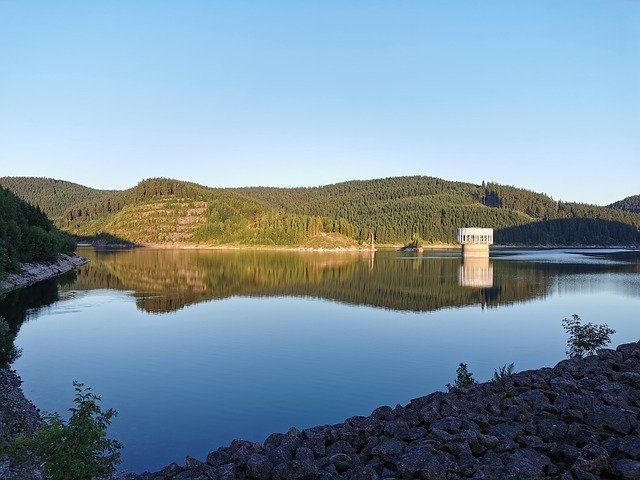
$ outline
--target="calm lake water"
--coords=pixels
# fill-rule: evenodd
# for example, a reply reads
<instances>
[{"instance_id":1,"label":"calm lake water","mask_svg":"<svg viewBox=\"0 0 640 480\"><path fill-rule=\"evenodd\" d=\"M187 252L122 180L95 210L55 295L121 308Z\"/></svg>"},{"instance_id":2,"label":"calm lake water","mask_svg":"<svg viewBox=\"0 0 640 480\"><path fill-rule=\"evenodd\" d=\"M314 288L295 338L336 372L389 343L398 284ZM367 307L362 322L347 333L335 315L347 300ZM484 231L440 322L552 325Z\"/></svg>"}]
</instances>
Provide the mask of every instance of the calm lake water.
<instances>
[{"instance_id":1,"label":"calm lake water","mask_svg":"<svg viewBox=\"0 0 640 480\"><path fill-rule=\"evenodd\" d=\"M124 443L122 469L137 471L157 469L172 461L182 463L186 454L202 458L208 452L237 438L261 441L273 432L339 422L352 415L366 415L382 404L394 406L443 387L454 379L457 364L465 361L478 381L489 380L495 368L515 361L516 371L553 365L564 357L566 338L560 320L577 312L585 322L606 323L616 330L614 344L640 339L640 264L637 253L594 250L508 250L493 252L491 260L462 262L458 252L430 251L414 255L382 250L373 255L366 253L239 252L151 250L103 252L81 249L91 263L62 278L16 292L0 300L0 313L19 331L16 342L24 353L14 365L24 381L24 392L41 410L65 412L73 398L72 380L82 381L102 397L103 405L119 411L109 434Z\"/></svg>"}]
</instances>

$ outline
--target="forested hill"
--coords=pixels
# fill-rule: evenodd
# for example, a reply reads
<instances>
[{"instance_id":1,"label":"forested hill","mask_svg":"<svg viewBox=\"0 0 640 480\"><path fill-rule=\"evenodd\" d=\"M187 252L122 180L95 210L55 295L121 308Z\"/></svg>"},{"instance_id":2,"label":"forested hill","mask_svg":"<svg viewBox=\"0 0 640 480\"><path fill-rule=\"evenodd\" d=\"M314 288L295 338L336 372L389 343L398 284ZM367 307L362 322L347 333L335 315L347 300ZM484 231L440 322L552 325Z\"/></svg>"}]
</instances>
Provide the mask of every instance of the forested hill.
<instances>
[{"instance_id":1,"label":"forested hill","mask_svg":"<svg viewBox=\"0 0 640 480\"><path fill-rule=\"evenodd\" d=\"M61 228L78 235L110 234L124 241L136 243L194 243L212 245L270 245L320 247L344 246L350 248L358 244L365 244L371 233L379 244L403 244L415 239L428 243L455 243L456 228L467 226L494 227L496 243L535 245L640 245L640 214L617 209L584 204L557 201L546 195L514 187L491 183L479 185L419 176L347 182L311 188L285 188L253 187L229 189L207 187L193 183L168 179L149 179L128 190L106 193L70 206L56 221Z\"/></svg>"},{"instance_id":2,"label":"forested hill","mask_svg":"<svg viewBox=\"0 0 640 480\"><path fill-rule=\"evenodd\" d=\"M22 199L33 205L39 207L50 219L57 220L66 210L73 205L87 200L91 200L112 192L112 191L95 189L67 181L48 178L32 177L0 177L0 185L10 190Z\"/></svg>"},{"instance_id":3,"label":"forested hill","mask_svg":"<svg viewBox=\"0 0 640 480\"><path fill-rule=\"evenodd\" d=\"M7 189L0 187L0 277L9 272L18 271L20 263L25 262L57 260L59 253L72 253L75 249L75 244L69 236L57 230L40 209L29 204L19 198Z\"/></svg>"},{"instance_id":4,"label":"forested hill","mask_svg":"<svg viewBox=\"0 0 640 480\"><path fill-rule=\"evenodd\" d=\"M349 182L311 188L282 188L254 187L233 189L238 193L261 201L276 208L307 215L320 215L344 219L356 228L356 238L364 239L370 230L374 232L377 241L383 243L400 243L418 237L427 242L454 242L457 228L463 226L483 226L495 228L497 243L514 244L568 245L573 244L639 244L640 215L587 204L559 202L546 195L518 188L491 183L480 185L449 181L431 177L413 176Z\"/></svg>"},{"instance_id":5,"label":"forested hill","mask_svg":"<svg viewBox=\"0 0 640 480\"><path fill-rule=\"evenodd\" d=\"M640 213L640 195L633 195L635 196L630 196L622 200L615 202L607 207L622 210L634 213Z\"/></svg>"},{"instance_id":6,"label":"forested hill","mask_svg":"<svg viewBox=\"0 0 640 480\"><path fill-rule=\"evenodd\" d=\"M356 247L353 227L343 220L293 213L274 208L226 189L211 188L189 182L160 178L142 181L134 188L110 194L73 206L65 212L60 223L66 230L79 235L93 235L104 233L114 236L124 241L144 244L193 243L213 245L229 244L234 245L267 245L323 247Z\"/></svg>"}]
</instances>

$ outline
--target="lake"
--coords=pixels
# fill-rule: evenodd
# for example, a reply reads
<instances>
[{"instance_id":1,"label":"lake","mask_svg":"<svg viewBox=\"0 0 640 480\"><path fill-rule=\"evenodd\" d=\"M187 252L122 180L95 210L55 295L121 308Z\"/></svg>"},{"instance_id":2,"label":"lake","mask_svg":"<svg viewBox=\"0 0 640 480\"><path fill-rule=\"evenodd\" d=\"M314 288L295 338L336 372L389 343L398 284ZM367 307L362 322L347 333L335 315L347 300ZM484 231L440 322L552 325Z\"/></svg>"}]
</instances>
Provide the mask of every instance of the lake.
<instances>
[{"instance_id":1,"label":"lake","mask_svg":"<svg viewBox=\"0 0 640 480\"><path fill-rule=\"evenodd\" d=\"M565 357L566 337L560 321L577 312L585 322L606 323L615 330L614 345L640 339L640 261L637 253L620 250L495 250L490 260L461 261L459 251L323 253L251 251L159 250L99 251L80 249L91 263L65 276L8 295L0 301L0 312L19 333L15 342L24 352L14 365L22 379L24 392L41 410L65 413L73 398L72 380L80 380L102 396L102 405L119 411L108 433L124 443L122 470L155 470L172 461L183 463L186 454L200 458L236 438L263 441L269 433L341 421L353 415L367 415L379 405L395 405L440 389L454 380L458 363L465 362L478 381L491 379L494 369L514 361L517 371L553 365Z\"/></svg>"}]
</instances>

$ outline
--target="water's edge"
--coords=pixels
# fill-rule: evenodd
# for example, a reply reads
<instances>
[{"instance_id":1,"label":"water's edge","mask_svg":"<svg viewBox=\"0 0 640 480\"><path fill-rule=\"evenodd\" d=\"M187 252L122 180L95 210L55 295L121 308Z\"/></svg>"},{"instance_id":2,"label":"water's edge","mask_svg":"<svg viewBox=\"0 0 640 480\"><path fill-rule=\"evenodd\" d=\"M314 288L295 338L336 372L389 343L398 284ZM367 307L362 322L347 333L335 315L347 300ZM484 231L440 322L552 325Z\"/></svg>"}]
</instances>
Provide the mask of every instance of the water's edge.
<instances>
[{"instance_id":1,"label":"water's edge","mask_svg":"<svg viewBox=\"0 0 640 480\"><path fill-rule=\"evenodd\" d=\"M13 290L30 286L42 281L56 277L80 267L89 262L86 258L76 255L61 254L56 262L43 262L25 263L21 265L21 272L7 275L5 279L0 282L0 296L1 296Z\"/></svg>"},{"instance_id":2,"label":"water's edge","mask_svg":"<svg viewBox=\"0 0 640 480\"><path fill-rule=\"evenodd\" d=\"M488 382L448 393L438 392L412 400L407 406L380 407L367 417L353 417L340 424L319 426L303 430L272 434L262 444L235 439L230 445L211 452L203 461L187 456L184 467L173 463L156 472L143 474L121 473L116 478L123 480L161 480L305 479L466 478L519 479L549 477L566 479L581 478L638 478L640 471L640 346L640 341L600 351L597 355L560 361L554 368L544 368L517 373L502 382Z\"/></svg>"},{"instance_id":3,"label":"water's edge","mask_svg":"<svg viewBox=\"0 0 640 480\"><path fill-rule=\"evenodd\" d=\"M260 479L399 478L538 478L544 476L566 479L591 477L584 474L620 478L636 478L640 470L640 346L640 342L602 350L594 356L564 360L552 368L543 368L514 374L502 383L488 382L448 393L437 392L412 400L405 406L379 407L368 417L352 417L342 423L270 435L263 444L238 440L209 454L204 462L188 456L184 467L173 463L157 472L140 474L122 473L115 477L120 480ZM0 420L0 438L9 441L20 431L31 432L40 422L39 410L22 394L20 377L8 369L0 369ZM5 458L0 460L1 478L41 478L34 464L11 467Z\"/></svg>"},{"instance_id":4,"label":"water's edge","mask_svg":"<svg viewBox=\"0 0 640 480\"><path fill-rule=\"evenodd\" d=\"M30 434L39 426L42 420L39 411L32 402L25 397L21 387L22 381L15 371L8 368L0 368L0 444L10 444L19 433ZM42 475L40 467L36 462L27 462L21 465L10 464L8 457L0 454L0 478L8 480L15 479L40 479Z\"/></svg>"}]
</instances>

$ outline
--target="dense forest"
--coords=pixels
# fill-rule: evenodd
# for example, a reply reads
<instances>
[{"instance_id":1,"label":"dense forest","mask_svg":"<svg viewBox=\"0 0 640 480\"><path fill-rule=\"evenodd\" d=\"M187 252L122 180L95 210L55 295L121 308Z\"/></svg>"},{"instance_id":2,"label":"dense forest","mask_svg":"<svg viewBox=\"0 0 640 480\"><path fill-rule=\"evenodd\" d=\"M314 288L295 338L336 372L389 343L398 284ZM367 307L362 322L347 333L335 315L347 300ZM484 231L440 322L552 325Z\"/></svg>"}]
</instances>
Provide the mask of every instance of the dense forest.
<instances>
[{"instance_id":1,"label":"dense forest","mask_svg":"<svg viewBox=\"0 0 640 480\"><path fill-rule=\"evenodd\" d=\"M69 235L59 231L39 208L31 205L19 198L7 189L0 187L0 277L9 272L18 271L21 262L48 261L56 260L61 252L72 253L75 249L75 244Z\"/></svg>"},{"instance_id":2,"label":"dense forest","mask_svg":"<svg viewBox=\"0 0 640 480\"><path fill-rule=\"evenodd\" d=\"M78 203L100 197L112 191L94 189L71 182L47 178L25 177L0 177L0 186L9 189L19 197L31 204L40 208L50 219L55 220L62 216L65 210Z\"/></svg>"},{"instance_id":3,"label":"dense forest","mask_svg":"<svg viewBox=\"0 0 640 480\"><path fill-rule=\"evenodd\" d=\"M640 215L593 205L555 201L549 196L518 188L491 183L479 185L448 181L436 178L416 176L350 182L311 188L274 188L258 187L234 189L239 193L262 201L276 208L298 213L343 218L356 228L356 238L361 239L372 230L378 242L395 244L419 237L427 243L454 242L457 227L482 226L495 228L497 241L504 244L539 244L543 245L576 244L640 244ZM581 230L578 236L569 228L559 228L563 223L555 223L550 227L547 221L560 219L591 219L595 222L579 222ZM529 237L521 235L523 231L529 233ZM525 230L514 228L527 225Z\"/></svg>"},{"instance_id":4,"label":"dense forest","mask_svg":"<svg viewBox=\"0 0 640 480\"><path fill-rule=\"evenodd\" d=\"M622 210L634 213L640 213L640 195L635 195L626 198L622 200L615 202L608 206L610 208Z\"/></svg>"},{"instance_id":5,"label":"dense forest","mask_svg":"<svg viewBox=\"0 0 640 480\"><path fill-rule=\"evenodd\" d=\"M120 240L136 243L182 243L327 247L364 245L372 234L378 244L396 245L419 239L425 244L454 243L457 227L481 226L494 228L496 243L518 245L640 245L640 214L625 210L578 203L557 201L546 195L519 188L491 183L475 184L442 180L434 177L413 176L346 182L318 187L298 188L248 187L231 189L211 188L193 183L167 179L149 179L128 190L102 193L69 206L56 221L59 227L77 235L108 234ZM35 179L35 185L22 190L36 192L43 179ZM67 201L51 200L51 204L61 205Z\"/></svg>"}]
</instances>

